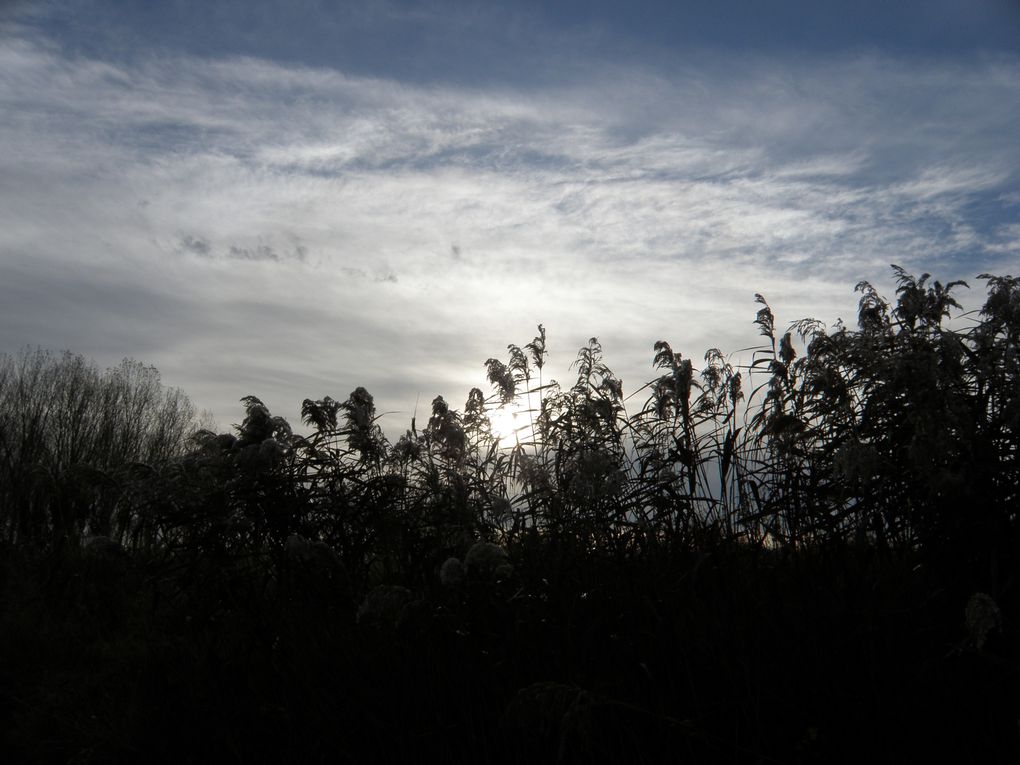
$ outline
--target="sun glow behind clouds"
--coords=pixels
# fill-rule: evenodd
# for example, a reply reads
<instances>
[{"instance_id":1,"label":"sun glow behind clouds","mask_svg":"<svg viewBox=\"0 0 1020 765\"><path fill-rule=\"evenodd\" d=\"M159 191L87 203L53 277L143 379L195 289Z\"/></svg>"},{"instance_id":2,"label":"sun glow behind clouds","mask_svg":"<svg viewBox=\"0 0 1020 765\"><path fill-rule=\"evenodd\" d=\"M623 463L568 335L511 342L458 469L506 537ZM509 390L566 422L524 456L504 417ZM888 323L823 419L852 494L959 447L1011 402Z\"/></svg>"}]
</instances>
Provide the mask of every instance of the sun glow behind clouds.
<instances>
[{"instance_id":1,"label":"sun glow behind clouds","mask_svg":"<svg viewBox=\"0 0 1020 765\"><path fill-rule=\"evenodd\" d=\"M207 58L170 50L129 63L71 54L30 32L0 41L0 176L0 333L0 351L28 343L83 352L111 365L127 353L153 363L224 423L243 419L239 396L254 393L294 423L301 399L368 387L391 434L404 432L417 393L456 400L483 379L479 363L506 342L528 340L538 319L553 331L551 370L564 371L574 350L593 334L603 340L608 365L624 380L647 380L655 340L668 339L694 359L713 346L728 350L746 346L756 291L770 298L780 322L813 315L828 322L855 316L854 282L886 275L890 261L947 280L1009 270L1019 244L1015 128L1020 101L1020 61L1014 57L938 65L873 55L818 58L809 68L778 56L703 57L663 69L587 61L573 76L537 86L423 85L381 73L226 55ZM529 420L497 412L494 427L502 444L528 441Z\"/></svg>"},{"instance_id":2,"label":"sun glow behind clouds","mask_svg":"<svg viewBox=\"0 0 1020 765\"><path fill-rule=\"evenodd\" d=\"M500 446L504 448L511 448L520 443L529 443L533 441L534 423L534 418L537 413L529 410L525 405L511 404L499 408L488 413L492 436L498 440Z\"/></svg>"}]
</instances>

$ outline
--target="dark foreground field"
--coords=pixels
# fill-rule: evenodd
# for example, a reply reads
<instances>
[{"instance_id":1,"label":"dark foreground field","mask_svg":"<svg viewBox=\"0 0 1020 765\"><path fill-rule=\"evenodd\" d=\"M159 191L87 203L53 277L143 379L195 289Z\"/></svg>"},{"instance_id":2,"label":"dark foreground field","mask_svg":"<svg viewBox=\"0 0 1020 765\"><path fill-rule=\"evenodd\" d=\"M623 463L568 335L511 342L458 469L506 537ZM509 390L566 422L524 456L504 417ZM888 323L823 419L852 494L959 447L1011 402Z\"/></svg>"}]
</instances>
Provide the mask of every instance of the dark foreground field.
<instances>
[{"instance_id":1,"label":"dark foreground field","mask_svg":"<svg viewBox=\"0 0 1020 765\"><path fill-rule=\"evenodd\" d=\"M418 590L383 590L375 609L359 608L347 582L317 562L292 560L271 573L240 561L228 568L99 552L36 555L4 550L1 639L2 746L10 762L233 761L418 762L754 762L913 761L939 755L956 762L1015 762L1020 755L1020 651L1015 622L992 628L983 644L981 622L966 615L970 588L913 562L848 547L785 554L717 545L709 552L610 561L537 543L510 550L515 569L498 579L482 565L465 572L459 584L424 582ZM1004 614L1018 613L1012 601L997 603Z\"/></svg>"}]
</instances>

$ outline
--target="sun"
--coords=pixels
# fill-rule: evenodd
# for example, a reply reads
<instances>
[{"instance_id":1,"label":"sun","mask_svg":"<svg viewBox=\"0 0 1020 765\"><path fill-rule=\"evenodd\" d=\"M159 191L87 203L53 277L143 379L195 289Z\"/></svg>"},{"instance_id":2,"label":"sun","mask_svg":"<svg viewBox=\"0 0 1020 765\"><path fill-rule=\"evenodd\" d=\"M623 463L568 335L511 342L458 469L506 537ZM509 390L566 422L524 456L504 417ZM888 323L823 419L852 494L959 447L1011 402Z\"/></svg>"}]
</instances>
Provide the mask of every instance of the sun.
<instances>
[{"instance_id":1,"label":"sun","mask_svg":"<svg viewBox=\"0 0 1020 765\"><path fill-rule=\"evenodd\" d=\"M513 447L519 442L528 440L532 423L530 415L525 409L511 404L492 411L488 413L492 435L498 440L501 447Z\"/></svg>"}]
</instances>

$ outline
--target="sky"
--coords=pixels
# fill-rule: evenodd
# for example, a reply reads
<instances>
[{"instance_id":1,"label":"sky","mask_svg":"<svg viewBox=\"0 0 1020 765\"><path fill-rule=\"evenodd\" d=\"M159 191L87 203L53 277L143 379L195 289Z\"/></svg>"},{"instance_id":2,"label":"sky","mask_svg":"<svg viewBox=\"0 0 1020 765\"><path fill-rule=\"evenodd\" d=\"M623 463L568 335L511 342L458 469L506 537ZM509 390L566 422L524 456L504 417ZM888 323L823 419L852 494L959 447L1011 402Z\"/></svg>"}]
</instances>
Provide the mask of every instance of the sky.
<instances>
[{"instance_id":1,"label":"sky","mask_svg":"<svg viewBox=\"0 0 1020 765\"><path fill-rule=\"evenodd\" d=\"M548 377L571 384L570 362L589 337L597 336L635 411L643 402L656 340L666 340L698 364L707 348L718 347L740 362L757 342L754 293L766 295L781 325L806 317L854 324L857 281L869 280L893 298L890 264L972 285L959 296L968 308L981 304L980 273L1020 274L1020 0L605 2L213 1L0 2L0 352L13 353L28 345L83 353L107 367L128 356L160 368L165 384L180 387L225 430L244 417L239 398L254 394L297 427L301 400L370 390L391 436L426 418L434 395L461 409L471 386L487 391L484 361L531 341L540 322L548 330Z\"/></svg>"}]
</instances>

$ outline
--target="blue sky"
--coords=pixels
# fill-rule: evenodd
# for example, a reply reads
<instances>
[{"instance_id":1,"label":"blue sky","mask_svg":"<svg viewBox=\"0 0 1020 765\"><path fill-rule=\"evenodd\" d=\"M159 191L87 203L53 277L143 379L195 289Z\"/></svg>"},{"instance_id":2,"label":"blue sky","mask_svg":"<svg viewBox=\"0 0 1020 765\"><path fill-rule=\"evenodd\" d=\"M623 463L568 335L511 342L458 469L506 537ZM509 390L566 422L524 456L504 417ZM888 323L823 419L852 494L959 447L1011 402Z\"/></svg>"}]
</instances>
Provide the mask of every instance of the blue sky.
<instances>
[{"instance_id":1,"label":"blue sky","mask_svg":"<svg viewBox=\"0 0 1020 765\"><path fill-rule=\"evenodd\" d=\"M0 9L0 352L30 344L83 352L108 365L128 355L155 365L225 426L240 419L239 397L254 393L294 422L303 397L344 397L358 384L374 392L390 433L405 428L417 398L423 411L437 393L460 407L470 386L484 384L484 359L531 339L540 321L549 329L552 375L566 383L575 349L595 334L629 393L651 377L652 343L664 338L697 361L709 346L732 351L754 344L754 292L768 296L780 320L853 318L855 282L869 278L891 295L888 264L972 282L972 304L980 297L979 272L1016 273L1020 245L1020 4L1011 1L615 3L605 2L307 2L13 2Z\"/></svg>"}]
</instances>

